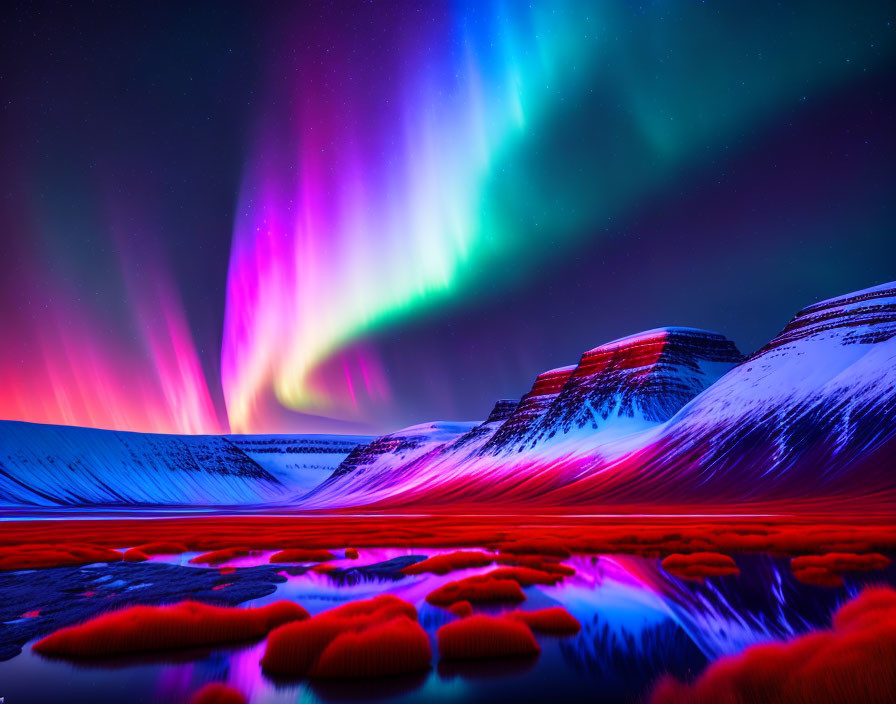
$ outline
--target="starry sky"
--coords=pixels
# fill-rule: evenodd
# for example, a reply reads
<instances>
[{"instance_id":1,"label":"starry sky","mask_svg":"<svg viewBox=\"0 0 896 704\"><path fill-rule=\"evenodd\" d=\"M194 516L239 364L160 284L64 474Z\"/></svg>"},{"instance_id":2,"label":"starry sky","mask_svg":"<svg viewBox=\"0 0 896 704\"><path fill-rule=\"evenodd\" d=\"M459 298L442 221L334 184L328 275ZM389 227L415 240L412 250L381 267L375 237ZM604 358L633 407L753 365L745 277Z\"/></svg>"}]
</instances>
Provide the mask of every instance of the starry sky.
<instances>
[{"instance_id":1,"label":"starry sky","mask_svg":"<svg viewBox=\"0 0 896 704\"><path fill-rule=\"evenodd\" d=\"M589 2L322 0L308 3L31 3L7 7L1 31L0 372L0 418L158 432L384 432L425 420L481 420L497 398L519 397L543 369L576 362L581 352L616 337L663 325L697 326L724 333L748 353L777 333L797 309L815 300L896 279L896 51L893 2Z\"/></svg>"}]
</instances>

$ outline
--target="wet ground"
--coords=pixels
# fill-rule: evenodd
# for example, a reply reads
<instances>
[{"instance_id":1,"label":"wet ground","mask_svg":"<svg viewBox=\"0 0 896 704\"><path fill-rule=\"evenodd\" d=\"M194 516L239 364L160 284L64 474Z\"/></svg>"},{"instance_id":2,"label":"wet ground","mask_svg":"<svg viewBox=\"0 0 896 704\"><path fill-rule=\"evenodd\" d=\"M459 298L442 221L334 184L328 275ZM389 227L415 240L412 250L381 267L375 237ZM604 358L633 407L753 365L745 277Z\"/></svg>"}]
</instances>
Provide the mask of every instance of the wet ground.
<instances>
[{"instance_id":1,"label":"wet ground","mask_svg":"<svg viewBox=\"0 0 896 704\"><path fill-rule=\"evenodd\" d=\"M225 681L242 691L253 704L356 701L432 702L557 701L640 701L660 676L669 672L684 680L695 676L711 661L756 643L787 638L829 624L833 611L870 581L896 584L896 569L847 576L845 587L832 589L801 584L792 576L787 558L756 554L734 556L742 574L695 581L680 579L663 572L658 559L618 555L577 555L563 561L577 571L555 586L525 587L527 600L517 607L476 607L479 612L495 613L514 608L531 610L560 604L584 626L578 635L562 638L538 635L541 656L520 660L451 664L439 662L434 633L455 616L424 601L427 594L446 582L489 571L492 567L461 570L445 575L403 575L401 566L450 550L385 548L360 550L359 560L335 559L332 574L310 570L308 565L269 565L270 550L210 568L188 564L197 553L152 558L151 562L107 564L0 573L0 694L6 704L76 702L184 702L207 681ZM188 598L220 604L260 605L281 599L292 599L314 614L340 604L389 592L416 605L421 623L433 640L433 669L417 676L358 683L274 681L262 674L259 664L265 642L154 657L128 658L79 664L47 659L32 652L30 645L42 635L105 610L135 603L166 603Z\"/></svg>"}]
</instances>

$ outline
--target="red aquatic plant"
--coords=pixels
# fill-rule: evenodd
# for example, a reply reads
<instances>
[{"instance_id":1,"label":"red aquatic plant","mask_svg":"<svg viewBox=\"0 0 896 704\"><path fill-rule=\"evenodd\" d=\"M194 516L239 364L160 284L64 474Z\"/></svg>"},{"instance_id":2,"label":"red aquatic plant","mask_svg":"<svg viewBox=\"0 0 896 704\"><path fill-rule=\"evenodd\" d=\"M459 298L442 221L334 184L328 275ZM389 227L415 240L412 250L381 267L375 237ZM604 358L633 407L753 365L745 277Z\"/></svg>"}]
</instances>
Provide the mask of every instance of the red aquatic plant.
<instances>
[{"instance_id":1,"label":"red aquatic plant","mask_svg":"<svg viewBox=\"0 0 896 704\"><path fill-rule=\"evenodd\" d=\"M299 547L311 550L343 550L347 544L357 548L395 546L414 548L485 548L502 552L496 561L550 571L546 568L569 553L584 554L618 553L653 556L712 551L727 554L742 552L767 552L792 556L833 552L850 553L896 553L896 526L891 511L872 516L863 505L861 514L850 514L839 504L835 513L800 516L717 518L668 517L610 518L564 515L528 515L522 523L517 516L457 515L368 515L359 531L357 516L216 516L185 518L82 520L36 520L9 522L0 533L0 569L18 569L97 562L68 554L60 558L59 546L118 548L156 542L182 543L192 551L206 552L243 544L257 550L279 550ZM33 552L50 551L50 555L38 561ZM545 564L523 562L531 557Z\"/></svg>"},{"instance_id":2,"label":"red aquatic plant","mask_svg":"<svg viewBox=\"0 0 896 704\"><path fill-rule=\"evenodd\" d=\"M822 555L809 555L796 557L791 560L791 567L795 577L802 582L822 586L838 587L843 585L841 574L846 572L884 569L891 563L890 559L878 553L863 554L849 553L829 553Z\"/></svg>"},{"instance_id":3,"label":"red aquatic plant","mask_svg":"<svg viewBox=\"0 0 896 704\"><path fill-rule=\"evenodd\" d=\"M325 562L337 558L333 553L327 550L317 549L304 549L292 548L280 551L274 554L270 558L270 563L290 563Z\"/></svg>"},{"instance_id":4,"label":"red aquatic plant","mask_svg":"<svg viewBox=\"0 0 896 704\"><path fill-rule=\"evenodd\" d=\"M248 556L252 552L247 548L235 547L216 550L204 553L193 558L189 562L193 564L219 565L239 557Z\"/></svg>"},{"instance_id":5,"label":"red aquatic plant","mask_svg":"<svg viewBox=\"0 0 896 704\"><path fill-rule=\"evenodd\" d=\"M157 555L180 554L187 551L187 547L181 543L177 542L152 542L139 545L134 549L150 556Z\"/></svg>"},{"instance_id":6,"label":"red aquatic plant","mask_svg":"<svg viewBox=\"0 0 896 704\"><path fill-rule=\"evenodd\" d=\"M570 550L558 540L550 538L534 538L519 539L504 543L500 545L500 551L504 553L515 554L526 554L564 558L570 557Z\"/></svg>"},{"instance_id":7,"label":"red aquatic plant","mask_svg":"<svg viewBox=\"0 0 896 704\"><path fill-rule=\"evenodd\" d=\"M190 698L190 704L246 704L247 701L244 695L238 690L230 686L223 683L216 682L207 684L200 689Z\"/></svg>"},{"instance_id":8,"label":"red aquatic plant","mask_svg":"<svg viewBox=\"0 0 896 704\"><path fill-rule=\"evenodd\" d=\"M575 575L575 569L567 565L560 563L556 557L535 555L525 555L503 554L495 555L495 562L505 565L520 566L527 567L545 572L567 576L571 576Z\"/></svg>"},{"instance_id":9,"label":"red aquatic plant","mask_svg":"<svg viewBox=\"0 0 896 704\"><path fill-rule=\"evenodd\" d=\"M473 615L473 608L469 601L462 601L456 602L447 607L449 611L460 618L465 618Z\"/></svg>"},{"instance_id":10,"label":"red aquatic plant","mask_svg":"<svg viewBox=\"0 0 896 704\"><path fill-rule=\"evenodd\" d=\"M540 653L540 648L528 626L522 622L506 618L481 615L474 615L442 626L437 632L437 640L440 657L447 660L466 659L482 659L534 655Z\"/></svg>"},{"instance_id":11,"label":"red aquatic plant","mask_svg":"<svg viewBox=\"0 0 896 704\"><path fill-rule=\"evenodd\" d=\"M337 677L356 678L394 675L415 672L429 667L431 653L428 638L417 621L416 611L412 605L391 595L382 595L372 599L351 603L319 614L305 621L288 624L276 629L269 634L261 666L270 674L329 678Z\"/></svg>"},{"instance_id":12,"label":"red aquatic plant","mask_svg":"<svg viewBox=\"0 0 896 704\"><path fill-rule=\"evenodd\" d=\"M401 570L406 574L413 575L425 573L432 573L442 575L455 571L463 569L487 566L494 562L494 556L479 551L457 551L434 556L415 564L406 567Z\"/></svg>"},{"instance_id":13,"label":"red aquatic plant","mask_svg":"<svg viewBox=\"0 0 896 704\"><path fill-rule=\"evenodd\" d=\"M896 591L888 587L870 587L838 610L832 620L832 629L808 634L787 642L754 646L737 655L720 659L714 663L692 684L683 684L668 676L653 690L652 704L713 704L717 702L747 703L838 704L857 702L872 704L891 702L896 691Z\"/></svg>"},{"instance_id":14,"label":"red aquatic plant","mask_svg":"<svg viewBox=\"0 0 896 704\"><path fill-rule=\"evenodd\" d=\"M564 575L553 572L547 572L529 567L524 567L514 566L512 567L500 567L485 574L487 576L497 580L509 579L517 582L521 586L526 587L536 585L553 585L562 580Z\"/></svg>"},{"instance_id":15,"label":"red aquatic plant","mask_svg":"<svg viewBox=\"0 0 896 704\"><path fill-rule=\"evenodd\" d=\"M406 615L400 615L386 622L372 625L362 630L347 630L336 636L322 652L319 659L309 672L309 676L319 678L361 678L391 676L418 672L429 668L432 655L428 636L416 620L412 620Z\"/></svg>"},{"instance_id":16,"label":"red aquatic plant","mask_svg":"<svg viewBox=\"0 0 896 704\"><path fill-rule=\"evenodd\" d=\"M39 544L18 546L10 548L0 548L0 571L9 570L38 569L65 566L76 566L102 562L118 562L122 560L122 553L105 547L100 547L93 545L74 545L62 543L57 545L49 545Z\"/></svg>"},{"instance_id":17,"label":"red aquatic plant","mask_svg":"<svg viewBox=\"0 0 896 704\"><path fill-rule=\"evenodd\" d=\"M676 576L688 579L701 579L705 577L722 576L739 574L740 570L730 556L711 552L695 552L697 553L683 554L675 553L662 560L662 568L667 572Z\"/></svg>"},{"instance_id":18,"label":"red aquatic plant","mask_svg":"<svg viewBox=\"0 0 896 704\"><path fill-rule=\"evenodd\" d=\"M34 644L33 650L44 655L72 658L86 658L171 650L245 641L260 638L276 627L289 622L308 618L308 613L300 606L290 601L280 601L263 607L251 608L218 607L194 602L185 602L164 606L138 606L107 613L83 623L58 630Z\"/></svg>"},{"instance_id":19,"label":"red aquatic plant","mask_svg":"<svg viewBox=\"0 0 896 704\"><path fill-rule=\"evenodd\" d=\"M793 573L796 579L805 584L822 587L836 588L845 585L841 575L822 567L805 567L801 569L794 569Z\"/></svg>"},{"instance_id":20,"label":"red aquatic plant","mask_svg":"<svg viewBox=\"0 0 896 704\"><path fill-rule=\"evenodd\" d=\"M525 623L533 632L561 635L571 635L577 633L581 630L581 624L565 608L559 606L533 611L517 611L509 613L505 617Z\"/></svg>"},{"instance_id":21,"label":"red aquatic plant","mask_svg":"<svg viewBox=\"0 0 896 704\"><path fill-rule=\"evenodd\" d=\"M459 601L468 601L472 603L493 602L519 602L525 600L525 595L522 591L518 582L512 579L498 579L488 574L473 576L447 583L427 595L426 602L438 606L448 606Z\"/></svg>"}]
</instances>

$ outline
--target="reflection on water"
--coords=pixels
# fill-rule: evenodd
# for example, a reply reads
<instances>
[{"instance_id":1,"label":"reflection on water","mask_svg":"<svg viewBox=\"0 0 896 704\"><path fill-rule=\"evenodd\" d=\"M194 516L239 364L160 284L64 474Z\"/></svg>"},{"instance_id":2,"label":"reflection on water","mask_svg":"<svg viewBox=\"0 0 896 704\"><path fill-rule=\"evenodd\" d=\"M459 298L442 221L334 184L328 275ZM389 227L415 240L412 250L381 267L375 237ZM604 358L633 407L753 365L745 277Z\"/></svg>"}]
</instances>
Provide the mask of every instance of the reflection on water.
<instances>
[{"instance_id":1,"label":"reflection on water","mask_svg":"<svg viewBox=\"0 0 896 704\"><path fill-rule=\"evenodd\" d=\"M282 573L286 579L274 593L246 604L260 605L281 599L293 599L314 614L345 602L389 592L417 605L422 626L433 638L434 669L420 675L361 683L289 681L273 681L262 674L258 663L264 652L264 642L232 648L197 651L159 658L143 658L78 665L44 659L30 652L30 643L20 655L0 664L0 694L9 702L185 702L206 681L225 681L248 695L253 704L282 704L297 702L384 701L405 702L438 701L639 701L658 677L668 671L681 678L692 677L713 660L759 642L785 638L828 624L833 611L868 581L896 583L896 569L848 578L846 588L826 589L804 585L793 579L787 560L759 554L736 557L742 574L696 582L675 578L663 572L657 559L617 556L576 556L566 561L577 573L557 585L529 587L522 608L534 609L561 604L583 624L582 632L570 638L539 637L542 655L530 659L459 664L438 662L435 631L455 617L424 602L427 594L448 581L488 571L491 567L464 570L445 575L419 575L396 579L358 569L352 578L335 580L324 572ZM411 555L432 556L441 550L387 548L361 551L360 560L338 559L331 564L342 569L363 567ZM267 563L269 552L231 562L237 568ZM189 555L158 559L190 570ZM497 606L478 610L497 614L506 608Z\"/></svg>"}]
</instances>

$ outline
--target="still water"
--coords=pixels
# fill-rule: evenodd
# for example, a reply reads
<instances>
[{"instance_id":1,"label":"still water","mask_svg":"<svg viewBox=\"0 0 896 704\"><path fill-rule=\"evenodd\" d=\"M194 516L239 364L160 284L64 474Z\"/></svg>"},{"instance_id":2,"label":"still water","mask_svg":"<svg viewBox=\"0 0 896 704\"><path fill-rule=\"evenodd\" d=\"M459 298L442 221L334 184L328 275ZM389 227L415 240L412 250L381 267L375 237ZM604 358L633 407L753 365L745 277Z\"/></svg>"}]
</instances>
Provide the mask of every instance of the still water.
<instances>
[{"instance_id":1,"label":"still water","mask_svg":"<svg viewBox=\"0 0 896 704\"><path fill-rule=\"evenodd\" d=\"M497 613L514 608L533 610L561 604L582 623L582 632L570 637L537 636L543 652L536 658L463 664L439 662L434 633L455 616L424 601L427 594L446 582L489 571L492 567L461 570L446 575L364 576L338 581L321 572L287 573L272 594L243 603L250 607L285 599L296 601L313 614L343 603L390 593L416 605L422 625L432 638L433 668L422 675L356 683L273 681L262 673L259 665L265 642L156 657L145 657L79 664L46 659L32 652L30 640L20 654L0 664L0 694L6 704L188 702L192 694L208 681L226 682L243 692L252 704L283 704L300 702L384 701L389 702L601 701L642 702L657 678L668 672L684 680L698 674L709 662L761 642L784 639L828 624L834 610L868 582L896 584L896 569L847 577L845 587L832 589L803 585L792 576L787 559L763 555L735 556L742 574L696 581L683 580L664 573L656 559L619 555L574 556L564 562L577 571L555 586L525 587L527 600L517 607L476 607L477 612ZM337 560L329 564L346 568L375 564L407 555L431 556L448 550L383 548L362 550L358 560ZM121 581L104 576L105 565L82 568L97 586L88 593L99 599L107 589L121 589ZM203 569L187 563L196 552L152 559L185 570ZM270 552L227 562L237 570L267 563Z\"/></svg>"}]
</instances>

